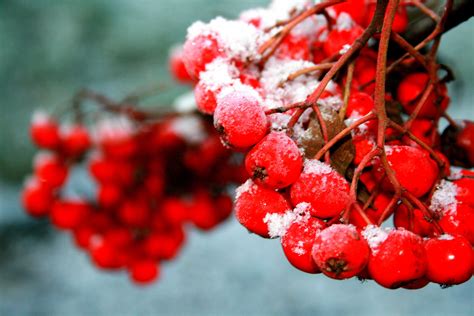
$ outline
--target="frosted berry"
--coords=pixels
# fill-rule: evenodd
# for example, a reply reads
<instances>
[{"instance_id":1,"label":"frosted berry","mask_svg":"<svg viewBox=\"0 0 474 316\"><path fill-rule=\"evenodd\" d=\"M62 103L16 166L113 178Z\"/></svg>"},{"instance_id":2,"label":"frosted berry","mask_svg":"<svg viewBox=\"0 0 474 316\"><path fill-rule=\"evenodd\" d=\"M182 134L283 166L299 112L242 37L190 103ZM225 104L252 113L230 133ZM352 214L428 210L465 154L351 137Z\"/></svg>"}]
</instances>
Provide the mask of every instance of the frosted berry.
<instances>
[{"instance_id":1,"label":"frosted berry","mask_svg":"<svg viewBox=\"0 0 474 316\"><path fill-rule=\"evenodd\" d=\"M359 234L355 227L351 225L335 224L319 232L316 236L312 252L313 259L324 274L332 278L339 279L345 279L350 278L360 273L366 265L369 257L369 247L367 243Z\"/></svg>"},{"instance_id":2,"label":"frosted berry","mask_svg":"<svg viewBox=\"0 0 474 316\"><path fill-rule=\"evenodd\" d=\"M227 94L218 100L218 104L214 114L214 124L224 143L229 146L240 148L248 147L254 145L264 137L268 128L267 118L260 102L255 95L244 92L236 91Z\"/></svg>"},{"instance_id":3,"label":"frosted berry","mask_svg":"<svg viewBox=\"0 0 474 316\"><path fill-rule=\"evenodd\" d=\"M272 132L266 136L256 145L252 149L247 155L245 161L245 165L248 173L256 183L264 185L274 189L278 189L286 187L296 181L299 177L302 167L302 158L299 150L293 140L281 132Z\"/></svg>"},{"instance_id":4,"label":"frosted berry","mask_svg":"<svg viewBox=\"0 0 474 316\"><path fill-rule=\"evenodd\" d=\"M235 216L240 223L251 232L266 238L270 238L268 225L263 221L268 214L283 214L287 211L292 209L291 207L283 195L275 191L258 185L249 180L238 188L235 204Z\"/></svg>"},{"instance_id":5,"label":"frosted berry","mask_svg":"<svg viewBox=\"0 0 474 316\"><path fill-rule=\"evenodd\" d=\"M472 272L472 268L474 257L470 242L463 237L459 236L441 235L440 237L428 240L425 245L428 265L426 275L430 281L445 285L453 285L462 283L467 281L471 278Z\"/></svg>"},{"instance_id":6,"label":"frosted berry","mask_svg":"<svg viewBox=\"0 0 474 316\"><path fill-rule=\"evenodd\" d=\"M281 242L284 253L289 262L298 269L308 273L316 273L320 271L313 259L312 254L312 250L315 238L318 232L326 226L326 225L323 221L313 217L308 217L305 219L297 220L290 225L286 232L281 238Z\"/></svg>"},{"instance_id":7,"label":"frosted berry","mask_svg":"<svg viewBox=\"0 0 474 316\"><path fill-rule=\"evenodd\" d=\"M192 38L188 38L184 44L183 48L182 57L188 73L191 77L196 79L199 78L199 73L204 70L207 64L211 62L216 58L223 55L223 51L215 35L209 34L201 34Z\"/></svg>"},{"instance_id":8,"label":"frosted berry","mask_svg":"<svg viewBox=\"0 0 474 316\"><path fill-rule=\"evenodd\" d=\"M339 215L349 203L349 193L350 187L346 179L326 164L316 160L306 160L304 169L299 178L291 187L290 192L292 204L296 205L303 202L307 202L311 204L313 209L312 215L321 218L330 218Z\"/></svg>"}]
</instances>

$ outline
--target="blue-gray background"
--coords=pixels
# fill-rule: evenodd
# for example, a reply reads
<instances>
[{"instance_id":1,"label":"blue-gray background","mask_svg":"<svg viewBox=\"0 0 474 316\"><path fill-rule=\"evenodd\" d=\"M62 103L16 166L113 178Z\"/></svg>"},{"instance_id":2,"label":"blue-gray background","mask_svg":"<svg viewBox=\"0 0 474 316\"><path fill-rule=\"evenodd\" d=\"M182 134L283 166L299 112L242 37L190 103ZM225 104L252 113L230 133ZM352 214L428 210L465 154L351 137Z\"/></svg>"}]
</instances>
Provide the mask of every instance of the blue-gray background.
<instances>
[{"instance_id":1,"label":"blue-gray background","mask_svg":"<svg viewBox=\"0 0 474 316\"><path fill-rule=\"evenodd\" d=\"M474 282L443 290L433 284L419 291L386 290L370 282L362 283L355 280L337 282L324 277L304 274L293 269L285 260L277 241L268 241L248 234L232 219L211 233L191 232L188 242L178 259L164 266L161 280L150 287L138 288L132 285L124 274L110 274L99 271L90 264L87 257L72 246L70 236L49 228L47 223L30 220L23 213L17 202L21 181L30 170L30 161L33 150L27 138L28 121L32 110L37 107L55 107L65 102L79 87L87 86L117 97L135 88L153 83L170 84L172 88L156 101L165 103L186 89L173 86L167 74L166 65L167 47L183 39L187 25L197 19L208 20L217 15L234 17L239 10L265 4L266 0L84 0L80 1L36 0L0 0L0 315L348 315L473 315ZM453 68L459 79L450 86L453 102L451 113L456 117L473 117L474 24L472 20L446 35L441 50L441 58Z\"/></svg>"}]
</instances>

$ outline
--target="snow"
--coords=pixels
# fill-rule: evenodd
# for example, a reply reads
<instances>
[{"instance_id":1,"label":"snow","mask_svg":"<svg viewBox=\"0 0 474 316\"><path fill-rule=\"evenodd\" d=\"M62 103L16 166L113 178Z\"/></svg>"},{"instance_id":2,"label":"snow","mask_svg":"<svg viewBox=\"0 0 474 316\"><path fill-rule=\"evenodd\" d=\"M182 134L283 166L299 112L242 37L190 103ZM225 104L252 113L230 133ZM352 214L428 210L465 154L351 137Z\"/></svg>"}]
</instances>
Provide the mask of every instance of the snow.
<instances>
[{"instance_id":1,"label":"snow","mask_svg":"<svg viewBox=\"0 0 474 316\"><path fill-rule=\"evenodd\" d=\"M178 117L172 120L170 127L172 131L173 131L188 143L191 144L199 144L203 142L206 138L207 134L201 120L195 115L187 115Z\"/></svg>"},{"instance_id":2,"label":"snow","mask_svg":"<svg viewBox=\"0 0 474 316\"><path fill-rule=\"evenodd\" d=\"M293 80L287 81L288 77L295 72L306 68L316 66L312 63L307 61L300 60L280 59L273 57L268 60L263 71L262 72L260 82L265 92L267 108L271 109L280 107L303 101L312 93L319 82L313 75L303 75L299 76Z\"/></svg>"},{"instance_id":3,"label":"snow","mask_svg":"<svg viewBox=\"0 0 474 316\"><path fill-rule=\"evenodd\" d=\"M282 131L286 130L291 117L289 114L283 113L275 113L268 116L269 122L270 122L270 126L273 131Z\"/></svg>"},{"instance_id":4,"label":"snow","mask_svg":"<svg viewBox=\"0 0 474 316\"><path fill-rule=\"evenodd\" d=\"M283 214L275 213L267 213L263 220L263 222L267 224L269 235L272 238L280 237L284 235L292 223L293 224L298 217L298 216L293 210L289 210Z\"/></svg>"},{"instance_id":5,"label":"snow","mask_svg":"<svg viewBox=\"0 0 474 316\"><path fill-rule=\"evenodd\" d=\"M53 119L50 114L49 114L45 111L41 109L38 109L34 111L32 116L31 123L35 125L45 124L50 122L54 120Z\"/></svg>"},{"instance_id":6,"label":"snow","mask_svg":"<svg viewBox=\"0 0 474 316\"><path fill-rule=\"evenodd\" d=\"M444 234L440 236L439 235L438 240L450 240L454 239L454 237L448 234Z\"/></svg>"},{"instance_id":7,"label":"snow","mask_svg":"<svg viewBox=\"0 0 474 316\"><path fill-rule=\"evenodd\" d=\"M365 227L366 228L362 231L362 235L368 243L373 253L376 254L378 250L379 245L385 241L388 236L388 235L391 230L391 228L383 228L373 225L369 225Z\"/></svg>"},{"instance_id":8,"label":"snow","mask_svg":"<svg viewBox=\"0 0 474 316\"><path fill-rule=\"evenodd\" d=\"M206 35L211 34L217 36L219 42L225 51L227 56L231 59L236 58L240 60L255 59L258 57L258 49L265 37L263 32L252 25L243 21L235 20L228 20L222 17L216 17L208 23L203 23L201 20L194 23L188 28L187 37L188 40L192 39L200 35Z\"/></svg>"},{"instance_id":9,"label":"snow","mask_svg":"<svg viewBox=\"0 0 474 316\"><path fill-rule=\"evenodd\" d=\"M435 212L445 212L449 210L451 212L456 210L457 201L456 196L458 191L458 187L453 182L442 180L438 185L436 190L433 194L431 198L430 209Z\"/></svg>"},{"instance_id":10,"label":"snow","mask_svg":"<svg viewBox=\"0 0 474 316\"><path fill-rule=\"evenodd\" d=\"M237 192L236 193L235 197L237 201L241 195L245 193L250 193L250 194L256 190L257 186L251 179L248 179L248 180L238 187L235 192Z\"/></svg>"},{"instance_id":11,"label":"snow","mask_svg":"<svg viewBox=\"0 0 474 316\"><path fill-rule=\"evenodd\" d=\"M344 44L342 48L340 49L339 54L342 55L348 52L351 47L352 46L348 44Z\"/></svg>"},{"instance_id":12,"label":"snow","mask_svg":"<svg viewBox=\"0 0 474 316\"><path fill-rule=\"evenodd\" d=\"M334 171L331 166L325 163L315 159L306 159L304 162L304 167L303 172L307 174L328 174Z\"/></svg>"},{"instance_id":13,"label":"snow","mask_svg":"<svg viewBox=\"0 0 474 316\"><path fill-rule=\"evenodd\" d=\"M226 60L222 58L218 58L206 65L206 70L200 73L200 81L208 90L215 91L222 88L222 87L234 84L239 75L237 68Z\"/></svg>"},{"instance_id":14,"label":"snow","mask_svg":"<svg viewBox=\"0 0 474 316\"><path fill-rule=\"evenodd\" d=\"M193 91L189 91L179 96L175 99L173 103L173 107L177 112L182 113L188 113L197 110L197 107L195 99L194 92Z\"/></svg>"},{"instance_id":15,"label":"snow","mask_svg":"<svg viewBox=\"0 0 474 316\"><path fill-rule=\"evenodd\" d=\"M269 232L270 237L274 238L283 236L291 225L296 222L308 222L311 216L310 211L311 207L311 203L302 202L297 205L293 210L289 210L282 214L276 213L267 213L263 220L267 224Z\"/></svg>"},{"instance_id":16,"label":"snow","mask_svg":"<svg viewBox=\"0 0 474 316\"><path fill-rule=\"evenodd\" d=\"M36 168L40 166L49 161L55 157L54 154L48 151L42 150L35 154L33 161L33 167Z\"/></svg>"},{"instance_id":17,"label":"snow","mask_svg":"<svg viewBox=\"0 0 474 316\"><path fill-rule=\"evenodd\" d=\"M341 12L338 17L336 23L336 29L339 31L351 30L352 29L354 25L354 21L352 19L350 15L345 12Z\"/></svg>"},{"instance_id":18,"label":"snow","mask_svg":"<svg viewBox=\"0 0 474 316\"><path fill-rule=\"evenodd\" d=\"M257 100L258 104L263 105L265 101L262 98L258 92L252 87L248 85L244 84L243 84L239 81L235 81L233 85L224 86L221 91L217 94L216 99L219 104L219 100L227 96L228 94L236 92L241 92L245 95L251 97L252 97Z\"/></svg>"},{"instance_id":19,"label":"snow","mask_svg":"<svg viewBox=\"0 0 474 316\"><path fill-rule=\"evenodd\" d=\"M134 132L135 128L132 121L127 117L123 115L118 115L120 116L108 117L98 121L95 127L92 132L93 139L97 142L110 139L117 140L117 139L130 137Z\"/></svg>"},{"instance_id":20,"label":"snow","mask_svg":"<svg viewBox=\"0 0 474 316\"><path fill-rule=\"evenodd\" d=\"M453 166L453 167L450 168L450 176L447 178L450 180L457 180L462 178L463 177L462 170L463 170L462 168Z\"/></svg>"}]
</instances>

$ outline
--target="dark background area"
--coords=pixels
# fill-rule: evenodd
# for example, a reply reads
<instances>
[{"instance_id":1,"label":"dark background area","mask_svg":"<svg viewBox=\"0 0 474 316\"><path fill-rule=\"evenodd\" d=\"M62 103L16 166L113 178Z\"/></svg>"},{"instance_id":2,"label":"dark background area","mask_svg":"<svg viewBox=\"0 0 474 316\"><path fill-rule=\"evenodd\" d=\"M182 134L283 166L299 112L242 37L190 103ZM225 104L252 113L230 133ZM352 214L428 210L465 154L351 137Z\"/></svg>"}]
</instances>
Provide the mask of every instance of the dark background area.
<instances>
[{"instance_id":1,"label":"dark background area","mask_svg":"<svg viewBox=\"0 0 474 316\"><path fill-rule=\"evenodd\" d=\"M137 88L155 83L170 87L151 102L166 104L187 89L174 84L168 76L166 59L169 47L183 39L188 26L197 19L208 20L217 15L233 17L243 9L266 4L265 0L223 1L201 0L88 0L78 1L38 0L0 0L0 315L294 315L473 315L474 282L446 289L433 285L417 291L398 290L388 291L371 282L361 283L357 280L335 281L319 275L309 275L293 269L286 261L277 241L269 241L250 235L232 219L211 233L191 232L188 243L178 259L164 266L161 280L149 287L139 288L130 283L125 273L106 273L93 267L85 254L74 248L69 235L50 228L47 222L31 220L24 215L18 203L18 196L22 181L29 172L34 149L28 139L28 126L31 114L35 108L60 109L68 106L69 99L80 87L89 87L114 97L120 97ZM474 118L474 61L474 24L472 20L445 35L439 57L454 70L458 80L449 86L453 101L450 113L456 118Z\"/></svg>"}]
</instances>

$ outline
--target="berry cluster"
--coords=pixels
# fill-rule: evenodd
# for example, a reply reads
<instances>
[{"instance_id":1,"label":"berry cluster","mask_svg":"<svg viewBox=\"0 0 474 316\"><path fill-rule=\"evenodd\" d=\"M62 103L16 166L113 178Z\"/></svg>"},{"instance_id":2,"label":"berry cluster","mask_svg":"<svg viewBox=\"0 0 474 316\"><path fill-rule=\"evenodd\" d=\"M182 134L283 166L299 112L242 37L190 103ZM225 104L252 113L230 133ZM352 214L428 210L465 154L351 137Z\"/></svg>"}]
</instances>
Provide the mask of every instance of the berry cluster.
<instances>
[{"instance_id":1,"label":"berry cluster","mask_svg":"<svg viewBox=\"0 0 474 316\"><path fill-rule=\"evenodd\" d=\"M49 217L53 225L60 229L71 232L78 246L89 253L94 264L101 269L127 269L133 282L141 284L152 282L159 276L159 262L174 259L186 240L185 225L189 223L202 230L211 230L228 217L232 210L232 201L225 190L229 183L242 181L242 169L232 156L231 152L223 147L211 123L201 115L195 114L172 115L148 122L136 122L124 116L113 116L100 121L89 131L83 124L61 125L52 117L42 112L34 116L31 126L31 136L35 144L42 149L35 158L33 175L26 183L22 197L25 210L34 217ZM95 192L83 197L69 193L68 186L79 181L70 181L75 166L88 170Z\"/></svg>"},{"instance_id":2,"label":"berry cluster","mask_svg":"<svg viewBox=\"0 0 474 316\"><path fill-rule=\"evenodd\" d=\"M266 238L280 237L284 253L293 266L308 273L322 273L334 279L360 278L372 279L386 288L420 288L431 282L447 285L460 284L470 279L474 265L473 245L474 241L474 173L466 169L451 171L449 162L471 168L474 162L473 122L455 122L445 112L450 102L446 86L449 75L439 79L440 68L435 59L437 43L425 55L419 51L435 37L429 37L414 48L401 36L408 24L407 5L413 5L429 16L438 15L420 2L377 1L351 0L341 4L339 0L319 1L274 1L267 7L243 12L236 21L218 17L207 23L197 22L190 26L184 46L173 51L171 62L172 73L181 81L193 83L197 107L202 113L212 115L215 127L226 147L246 154L245 166L249 179L236 190L235 209L237 220L251 232ZM441 138L437 125L444 116L450 125ZM387 57L388 43L398 46L402 52ZM393 215L395 228L381 229L380 225ZM444 19L437 17L440 29Z\"/></svg>"}]
</instances>

